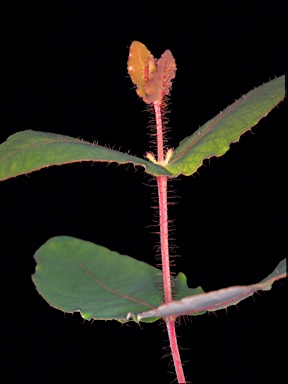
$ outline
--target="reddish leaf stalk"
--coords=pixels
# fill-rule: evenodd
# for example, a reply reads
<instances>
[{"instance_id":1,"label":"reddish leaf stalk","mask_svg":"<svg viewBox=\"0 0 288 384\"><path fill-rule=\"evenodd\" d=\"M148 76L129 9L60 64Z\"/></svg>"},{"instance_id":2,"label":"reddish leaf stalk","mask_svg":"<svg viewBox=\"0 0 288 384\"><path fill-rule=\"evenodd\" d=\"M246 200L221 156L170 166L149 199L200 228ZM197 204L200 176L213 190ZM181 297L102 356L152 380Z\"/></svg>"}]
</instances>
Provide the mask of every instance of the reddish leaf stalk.
<instances>
[{"instance_id":1,"label":"reddish leaf stalk","mask_svg":"<svg viewBox=\"0 0 288 384\"><path fill-rule=\"evenodd\" d=\"M158 176L157 178L159 205L159 217L160 235L161 253L163 277L164 293L165 303L172 302L171 276L170 271L169 250L168 229L167 195L167 176ZM174 365L177 377L178 383L186 383L182 365L180 357L175 328L175 317L170 316L165 318ZM164 162L163 133L161 109L161 103L157 102L153 102L156 120L157 140L157 157L158 163Z\"/></svg>"}]
</instances>

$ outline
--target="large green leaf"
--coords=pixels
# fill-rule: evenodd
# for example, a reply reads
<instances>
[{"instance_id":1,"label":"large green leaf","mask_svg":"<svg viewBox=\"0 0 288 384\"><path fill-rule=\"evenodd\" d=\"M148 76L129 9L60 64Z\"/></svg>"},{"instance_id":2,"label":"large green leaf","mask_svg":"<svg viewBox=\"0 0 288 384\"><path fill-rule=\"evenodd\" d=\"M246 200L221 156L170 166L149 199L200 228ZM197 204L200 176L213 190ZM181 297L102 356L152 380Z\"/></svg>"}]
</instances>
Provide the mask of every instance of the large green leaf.
<instances>
[{"instance_id":1,"label":"large green leaf","mask_svg":"<svg viewBox=\"0 0 288 384\"><path fill-rule=\"evenodd\" d=\"M9 137L6 142L0 145L0 180L4 180L9 178L28 173L53 165L60 165L68 163L87 161L116 162L120 164L131 163L137 166L143 166L146 172L155 176L164 175L175 177L181 174L192 175L202 164L205 158L223 155L229 148L230 143L236 142L242 134L253 126L284 98L285 84L285 77L281 76L257 88L245 95L214 118L201 127L192 135L183 140L175 151L171 161L165 168L161 166L140 158L92 143L66 136L43 132L39 132L30 130L19 132Z\"/></svg>"},{"instance_id":2,"label":"large green leaf","mask_svg":"<svg viewBox=\"0 0 288 384\"><path fill-rule=\"evenodd\" d=\"M137 313L158 307L163 301L163 295L161 270L127 256L116 253L96 244L70 237L60 236L49 239L36 253L35 257L37 264L33 280L38 291L50 305L65 312L72 312L79 311L84 319L97 319L127 321L127 313ZM179 300L188 295L204 293L201 288L191 289L186 286L186 278L182 273L172 281L175 292L175 299ZM160 317L154 317L143 321L155 321Z\"/></svg>"},{"instance_id":3,"label":"large green leaf","mask_svg":"<svg viewBox=\"0 0 288 384\"><path fill-rule=\"evenodd\" d=\"M219 114L201 127L190 136L184 139L176 149L170 163L166 168L174 177L183 174L187 176L192 175L202 164L204 159L214 156L220 156L227 152L231 143L237 142L242 134L258 123L260 119L268 114L285 96L285 76L283 75L251 91L229 106Z\"/></svg>"},{"instance_id":4,"label":"large green leaf","mask_svg":"<svg viewBox=\"0 0 288 384\"><path fill-rule=\"evenodd\" d=\"M38 291L50 305L65 312L80 312L84 319L110 320L115 319L121 322L129 320L150 322L155 321L161 317L172 315L197 315L225 308L234 305L248 297L258 290L270 290L273 282L286 276L286 260L282 260L274 271L267 277L257 284L231 287L206 293L200 287L193 289L187 287L186 276L180 272L177 277L172 279L174 301L168 304L163 304L162 279L160 270L145 263L136 260L128 256L121 255L106 248L89 242L66 236L52 237L36 252L35 257L37 264L33 280Z\"/></svg>"},{"instance_id":5,"label":"large green leaf","mask_svg":"<svg viewBox=\"0 0 288 384\"><path fill-rule=\"evenodd\" d=\"M273 282L286 277L286 259L281 261L272 273L260 282L256 284L245 286L236 286L201 294L182 298L184 299L173 301L167 304L163 304L156 309L149 310L142 313L137 314L137 316L130 314L139 321L140 321L146 318L155 317L161 317L173 315L177 316L197 313L200 311L214 311L226 308L230 306L238 304L241 301L254 294L256 291L261 290L265 291L271 289Z\"/></svg>"},{"instance_id":6,"label":"large green leaf","mask_svg":"<svg viewBox=\"0 0 288 384\"><path fill-rule=\"evenodd\" d=\"M29 130L19 132L9 137L6 142L0 145L0 181L23 174L26 174L48 166L87 161L116 162L120 164L131 163L144 167L146 172L153 175L169 175L169 172L163 167L140 158L92 143L66 136L43 132Z\"/></svg>"}]
</instances>

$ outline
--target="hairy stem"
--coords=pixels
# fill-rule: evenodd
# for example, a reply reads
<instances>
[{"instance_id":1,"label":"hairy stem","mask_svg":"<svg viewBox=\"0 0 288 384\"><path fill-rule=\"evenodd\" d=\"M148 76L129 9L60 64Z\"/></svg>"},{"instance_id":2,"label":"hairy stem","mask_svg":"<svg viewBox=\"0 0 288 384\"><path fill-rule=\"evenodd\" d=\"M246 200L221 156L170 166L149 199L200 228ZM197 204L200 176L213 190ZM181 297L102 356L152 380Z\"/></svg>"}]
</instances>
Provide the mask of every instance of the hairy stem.
<instances>
[{"instance_id":1,"label":"hairy stem","mask_svg":"<svg viewBox=\"0 0 288 384\"><path fill-rule=\"evenodd\" d=\"M171 316L165 318L166 325L169 337L170 346L174 364L175 370L177 377L178 383L185 384L186 382L184 374L178 346L177 337L175 329L175 319Z\"/></svg>"},{"instance_id":2,"label":"hairy stem","mask_svg":"<svg viewBox=\"0 0 288 384\"><path fill-rule=\"evenodd\" d=\"M168 227L167 196L167 176L158 176L157 178L159 205L159 218L160 234L161 254L163 277L164 293L165 303L168 303L172 301L171 276L170 271L169 250ZM182 384L186 382L180 357L175 328L175 318L172 316L165 318L173 360L178 382ZM163 133L161 109L161 105L155 101L154 106L156 119L157 139L157 146L158 154L157 152L158 163L164 162Z\"/></svg>"},{"instance_id":3,"label":"hairy stem","mask_svg":"<svg viewBox=\"0 0 288 384\"><path fill-rule=\"evenodd\" d=\"M163 138L163 128L162 121L161 108L161 104L157 102L154 102L154 107L156 120L157 140L157 157L158 163L160 163L164 161L164 157Z\"/></svg>"},{"instance_id":4,"label":"hairy stem","mask_svg":"<svg viewBox=\"0 0 288 384\"><path fill-rule=\"evenodd\" d=\"M171 277L170 270L169 254L168 231L168 223L167 200L167 176L158 176L157 179L158 190L159 208L159 218L160 234L161 254L162 268L163 276L164 294L165 302L168 303L172 301Z\"/></svg>"}]
</instances>

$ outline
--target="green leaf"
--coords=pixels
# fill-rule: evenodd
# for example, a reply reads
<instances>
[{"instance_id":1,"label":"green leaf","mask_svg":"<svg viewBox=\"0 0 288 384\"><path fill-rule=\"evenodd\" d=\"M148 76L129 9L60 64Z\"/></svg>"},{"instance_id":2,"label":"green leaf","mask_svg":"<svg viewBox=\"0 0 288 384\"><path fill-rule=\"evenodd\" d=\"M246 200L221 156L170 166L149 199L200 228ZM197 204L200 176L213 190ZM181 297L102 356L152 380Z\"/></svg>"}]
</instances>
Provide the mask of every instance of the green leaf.
<instances>
[{"instance_id":1,"label":"green leaf","mask_svg":"<svg viewBox=\"0 0 288 384\"><path fill-rule=\"evenodd\" d=\"M126 321L131 317L126 314L137 313L156 308L163 302L161 270L127 256L119 254L101 246L71 237L60 236L49 239L36 253L35 257L37 264L35 273L32 277L38 291L50 305L65 312L80 312L83 318L88 320L95 319ZM204 292L199 286L194 290L187 287L185 278L182 274L172 281L176 293L174 298L179 299L185 296ZM149 322L156 320L160 317L154 317L143 320Z\"/></svg>"},{"instance_id":2,"label":"green leaf","mask_svg":"<svg viewBox=\"0 0 288 384\"><path fill-rule=\"evenodd\" d=\"M196 172L198 168L202 165L204 159L214 156L220 156L227 152L231 143L237 142L242 134L258 123L260 119L268 114L285 96L285 76L283 75L251 91L229 106L223 111L205 124L190 136L184 139L176 149L173 156L166 169L175 177L181 174L188 176Z\"/></svg>"},{"instance_id":3,"label":"green leaf","mask_svg":"<svg viewBox=\"0 0 288 384\"><path fill-rule=\"evenodd\" d=\"M163 167L140 158L92 143L66 136L43 132L27 130L15 134L9 137L6 142L0 145L0 181L23 174L26 174L48 166L87 161L116 162L120 164L132 163L144 167L146 172L153 175L169 175L169 172Z\"/></svg>"},{"instance_id":4,"label":"green leaf","mask_svg":"<svg viewBox=\"0 0 288 384\"><path fill-rule=\"evenodd\" d=\"M120 164L132 163L136 166L143 166L147 173L155 176L162 175L176 177L181 174L192 175L202 164L205 158L223 155L229 148L230 143L238 141L240 136L254 125L284 98L285 84L285 77L281 76L255 89L244 96L196 131L193 135L184 139L176 149L172 158L168 165L164 167L146 160L92 143L66 136L43 132L39 132L30 130L19 132L9 137L6 142L0 145L0 180L6 179L35 171L48 166L87 161L116 162Z\"/></svg>"},{"instance_id":5,"label":"green leaf","mask_svg":"<svg viewBox=\"0 0 288 384\"><path fill-rule=\"evenodd\" d=\"M192 314L202 311L214 311L227 308L227 307L238 304L241 301L254 294L256 291L261 290L265 291L271 289L273 282L286 277L286 259L281 261L272 273L267 277L257 284L245 286L236 286L201 294L183 298L177 301L173 301L167 304L163 304L156 309L155 309L132 315L140 321L148 317L161 317L173 315L176 316Z\"/></svg>"}]
</instances>

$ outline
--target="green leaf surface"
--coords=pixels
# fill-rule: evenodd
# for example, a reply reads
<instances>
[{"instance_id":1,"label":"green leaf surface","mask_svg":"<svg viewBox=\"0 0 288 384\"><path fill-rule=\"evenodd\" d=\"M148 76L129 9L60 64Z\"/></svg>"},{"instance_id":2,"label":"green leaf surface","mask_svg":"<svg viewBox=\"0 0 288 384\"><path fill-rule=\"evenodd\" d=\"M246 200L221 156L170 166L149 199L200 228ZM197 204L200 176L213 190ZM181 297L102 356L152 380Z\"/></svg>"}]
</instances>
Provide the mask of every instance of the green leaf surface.
<instances>
[{"instance_id":1,"label":"green leaf surface","mask_svg":"<svg viewBox=\"0 0 288 384\"><path fill-rule=\"evenodd\" d=\"M158 165L137 157L79 139L72 138L72 137L37 131L28 130L15 133L7 139L7 141L0 145L0 181L23 174L26 174L48 166L87 161L98 162L116 162L120 164L132 163L136 166L140 166L144 167L146 172L153 175L169 175L169 172L164 168Z\"/></svg>"},{"instance_id":2,"label":"green leaf surface","mask_svg":"<svg viewBox=\"0 0 288 384\"><path fill-rule=\"evenodd\" d=\"M158 269L128 256L118 254L103 247L89 242L66 236L52 237L36 252L35 257L37 264L35 273L32 277L38 291L50 305L65 312L80 312L84 319L110 320L115 319L122 322L129 320L128 314L141 312L157 308L163 301L162 278L162 272ZM184 274L179 274L172 282L175 292L175 299L179 300L188 295L198 294L203 292L202 288L191 289L187 287ZM142 320L149 322L156 320L160 317L149 318Z\"/></svg>"},{"instance_id":3,"label":"green leaf surface","mask_svg":"<svg viewBox=\"0 0 288 384\"><path fill-rule=\"evenodd\" d=\"M171 162L165 167L140 158L89 142L67 136L29 130L16 133L8 138L6 142L0 144L0 180L6 179L38 170L45 167L83 161L102 162L116 162L120 164L132 163L136 166L143 166L147 173L155 176L162 175L176 177L181 174L192 175L202 164L204 159L214 156L221 156L228 150L231 143L238 141L241 135L252 127L284 98L285 88L285 77L281 76L253 90L238 100L200 128L192 135L183 140L174 152Z\"/></svg>"},{"instance_id":4,"label":"green leaf surface","mask_svg":"<svg viewBox=\"0 0 288 384\"><path fill-rule=\"evenodd\" d=\"M252 295L259 290L265 291L270 290L274 281L285 278L287 274L286 269L286 259L281 261L272 273L267 277L257 284L245 286L236 286L188 297L166 304L163 304L156 309L143 312L133 316L139 321L141 321L147 317L161 317L173 315L177 316L197 313L200 311L214 311L227 308L227 307L238 304L241 301Z\"/></svg>"},{"instance_id":5,"label":"green leaf surface","mask_svg":"<svg viewBox=\"0 0 288 384\"><path fill-rule=\"evenodd\" d=\"M204 159L214 156L220 156L227 152L231 143L237 142L242 134L258 123L260 119L268 114L285 96L285 76L283 75L251 91L229 106L219 114L201 127L189 137L185 138L175 150L173 157L166 168L175 177L181 174L188 176L196 172L198 168L202 165Z\"/></svg>"}]
</instances>

